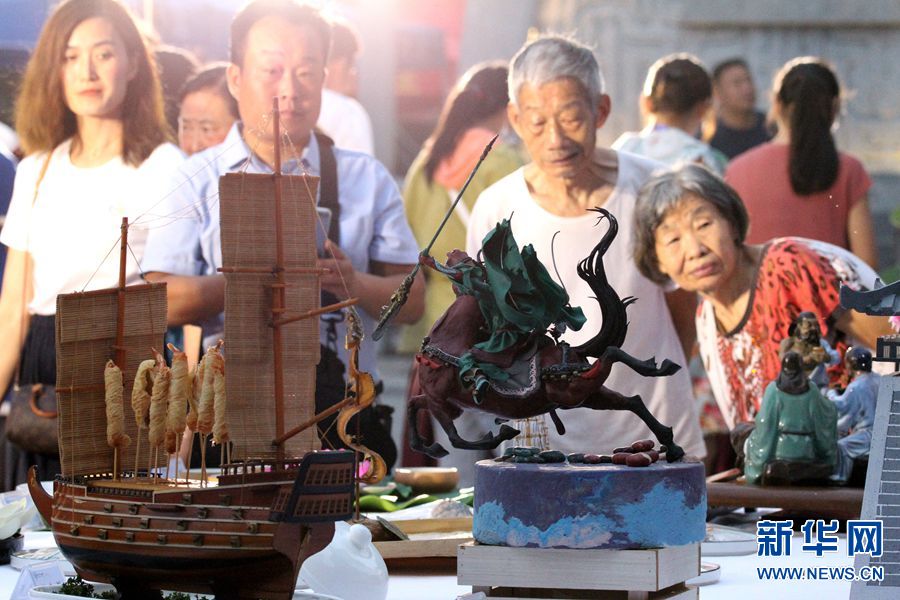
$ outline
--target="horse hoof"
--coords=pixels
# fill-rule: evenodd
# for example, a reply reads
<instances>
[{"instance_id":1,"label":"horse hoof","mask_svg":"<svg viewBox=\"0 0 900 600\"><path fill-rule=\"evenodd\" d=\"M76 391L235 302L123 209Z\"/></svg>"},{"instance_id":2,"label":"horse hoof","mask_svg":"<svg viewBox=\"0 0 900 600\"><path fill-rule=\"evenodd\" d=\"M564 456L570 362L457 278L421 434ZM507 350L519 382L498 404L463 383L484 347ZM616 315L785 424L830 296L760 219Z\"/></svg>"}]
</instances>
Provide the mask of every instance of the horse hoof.
<instances>
[{"instance_id":1,"label":"horse hoof","mask_svg":"<svg viewBox=\"0 0 900 600\"><path fill-rule=\"evenodd\" d=\"M659 368L660 373L664 376L668 376L678 372L681 368L680 364L675 363L668 359L664 359L661 364Z\"/></svg>"},{"instance_id":2,"label":"horse hoof","mask_svg":"<svg viewBox=\"0 0 900 600\"><path fill-rule=\"evenodd\" d=\"M520 431L508 425L503 424L500 428L497 437L502 440L510 440L514 438L519 435Z\"/></svg>"},{"instance_id":3,"label":"horse hoof","mask_svg":"<svg viewBox=\"0 0 900 600\"><path fill-rule=\"evenodd\" d=\"M667 446L666 455L666 460L670 463L675 462L681 459L685 454L684 450L679 446L673 443L672 443Z\"/></svg>"},{"instance_id":4,"label":"horse hoof","mask_svg":"<svg viewBox=\"0 0 900 600\"><path fill-rule=\"evenodd\" d=\"M442 458L448 455L450 453L441 445L436 443L429 446L424 449L425 454L433 458Z\"/></svg>"}]
</instances>

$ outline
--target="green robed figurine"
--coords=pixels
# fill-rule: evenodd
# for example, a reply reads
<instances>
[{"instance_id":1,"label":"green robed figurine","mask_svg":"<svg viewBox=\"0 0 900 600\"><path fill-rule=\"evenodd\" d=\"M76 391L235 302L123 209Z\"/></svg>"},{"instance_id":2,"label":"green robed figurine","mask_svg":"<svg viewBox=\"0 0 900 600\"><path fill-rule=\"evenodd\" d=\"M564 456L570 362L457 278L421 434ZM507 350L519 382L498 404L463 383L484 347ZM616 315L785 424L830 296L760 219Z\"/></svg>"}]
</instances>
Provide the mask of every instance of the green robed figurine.
<instances>
[{"instance_id":1,"label":"green robed figurine","mask_svg":"<svg viewBox=\"0 0 900 600\"><path fill-rule=\"evenodd\" d=\"M782 369L777 379L767 386L760 410L756 417L756 427L747 440L745 474L747 482L778 485L827 480L835 466L837 451L837 413L835 405L820 395L818 388L810 383L803 369L802 357L797 352L786 352L782 360Z\"/></svg>"}]
</instances>

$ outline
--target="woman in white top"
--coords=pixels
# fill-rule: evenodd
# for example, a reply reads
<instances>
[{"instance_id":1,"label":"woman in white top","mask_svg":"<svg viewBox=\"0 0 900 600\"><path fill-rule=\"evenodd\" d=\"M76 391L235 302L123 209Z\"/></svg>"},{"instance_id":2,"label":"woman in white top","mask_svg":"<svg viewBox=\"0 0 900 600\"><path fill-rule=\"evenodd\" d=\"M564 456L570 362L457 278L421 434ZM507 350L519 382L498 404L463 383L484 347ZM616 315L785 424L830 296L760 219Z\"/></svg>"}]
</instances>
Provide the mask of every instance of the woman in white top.
<instances>
[{"instance_id":1,"label":"woman in white top","mask_svg":"<svg viewBox=\"0 0 900 600\"><path fill-rule=\"evenodd\" d=\"M9 249L0 298L0 339L7 341L0 350L0 389L6 389L18 373L18 384L55 384L54 318L57 294L114 286L118 279L117 253L109 251L117 242L122 216L128 216L132 224L128 242L132 250L126 269L128 283L139 281L141 271L135 259L142 256L147 230L140 219L168 190L162 189L184 156L168 141L172 137L165 120L159 81L149 54L130 14L117 0L69 0L59 5L46 23L28 65L16 107L16 124L26 156L17 170L12 202L0 239ZM6 486L22 480L27 464L37 464L42 478L52 477L59 470L58 456L21 452L12 471L8 468Z\"/></svg>"},{"instance_id":2,"label":"woman in white top","mask_svg":"<svg viewBox=\"0 0 900 600\"><path fill-rule=\"evenodd\" d=\"M657 60L649 69L641 98L641 112L647 116L647 126L639 132L628 132L619 137L613 145L613 149L638 154L671 166L680 163L700 162L721 176L725 170L726 157L696 137L711 106L712 82L708 73L696 57L689 54L673 54Z\"/></svg>"}]
</instances>

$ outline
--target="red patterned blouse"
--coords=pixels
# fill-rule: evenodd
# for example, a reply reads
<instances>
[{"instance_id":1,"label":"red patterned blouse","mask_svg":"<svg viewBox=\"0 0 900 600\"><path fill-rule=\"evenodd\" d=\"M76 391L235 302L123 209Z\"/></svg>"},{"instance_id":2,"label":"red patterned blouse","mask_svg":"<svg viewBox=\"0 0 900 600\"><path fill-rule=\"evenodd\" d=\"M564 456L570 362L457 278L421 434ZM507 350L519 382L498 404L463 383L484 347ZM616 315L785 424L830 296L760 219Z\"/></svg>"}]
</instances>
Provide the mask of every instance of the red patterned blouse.
<instances>
[{"instance_id":1,"label":"red patterned blouse","mask_svg":"<svg viewBox=\"0 0 900 600\"><path fill-rule=\"evenodd\" d=\"M840 351L845 344L842 333L835 330L835 324L843 311L839 303L839 289L841 282L855 289L871 289L877 276L871 268L858 258L844 249L826 243L800 238L778 238L765 245L745 315L736 328L728 333L719 331L711 303L705 300L699 305L696 322L701 355L716 401L729 428L740 422L752 420L758 410L766 385L777 377L780 367L778 355L779 344L787 335L788 327L796 315L804 311L811 311L818 316L824 338Z\"/></svg>"}]
</instances>

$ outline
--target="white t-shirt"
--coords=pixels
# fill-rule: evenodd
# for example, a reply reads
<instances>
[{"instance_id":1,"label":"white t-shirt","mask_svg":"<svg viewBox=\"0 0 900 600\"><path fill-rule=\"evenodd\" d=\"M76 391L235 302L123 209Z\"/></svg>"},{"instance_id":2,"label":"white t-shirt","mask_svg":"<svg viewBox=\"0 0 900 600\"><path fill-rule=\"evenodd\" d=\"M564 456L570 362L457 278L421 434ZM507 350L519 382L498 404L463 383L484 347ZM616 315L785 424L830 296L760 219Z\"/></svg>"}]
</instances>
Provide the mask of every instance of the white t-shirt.
<instances>
[{"instance_id":1,"label":"white t-shirt","mask_svg":"<svg viewBox=\"0 0 900 600\"><path fill-rule=\"evenodd\" d=\"M128 242L131 251L127 255L126 277L128 284L140 281L141 270L134 260L143 256L148 230L154 224L148 217L138 218L171 191L167 187L184 154L173 144L162 144L137 168L124 163L119 157L97 167L83 168L71 164L69 139L54 150L35 201L35 187L46 158L45 152L27 157L18 166L10 208L0 238L0 242L13 249L31 252L34 268L34 295L28 308L31 314L55 315L57 294L112 287L118 284L119 260L118 244L122 216L128 216L130 224Z\"/></svg>"},{"instance_id":2,"label":"white t-shirt","mask_svg":"<svg viewBox=\"0 0 900 600\"><path fill-rule=\"evenodd\" d=\"M360 152L373 156L374 152L373 130L370 117L364 107L354 98L323 88L321 108L317 126L335 142L335 147Z\"/></svg>"},{"instance_id":3,"label":"white t-shirt","mask_svg":"<svg viewBox=\"0 0 900 600\"><path fill-rule=\"evenodd\" d=\"M658 363L667 358L684 367L670 377L644 378L619 362L614 365L605 386L626 396L639 394L650 411L662 424L673 427L676 441L687 453L701 457L706 454L684 355L664 297L664 290L640 274L633 260L631 239L635 198L640 187L656 171L664 167L658 163L620 151L617 185L604 205L618 220L619 232L603 259L609 281L620 297L635 296L638 300L627 308L629 329L622 349L641 361L655 356ZM548 212L532 199L525 181L523 167L497 182L480 195L472 212L467 238L467 252L475 257L485 235L502 219L510 217L514 237L519 245L533 244L537 255L554 275L553 256L572 306L581 306L587 321L580 331L567 331L562 338L573 345L585 342L599 331L602 321L599 305L588 285L577 275L576 264L587 256L606 231L606 223L596 227L597 215L592 212L580 217L561 217ZM645 438L655 439L640 419L628 411L592 411L586 408L559 412L568 432L560 437L549 424L551 448L569 452L609 452L614 448ZM551 242L556 231L557 235L551 253Z\"/></svg>"},{"instance_id":4,"label":"white t-shirt","mask_svg":"<svg viewBox=\"0 0 900 600\"><path fill-rule=\"evenodd\" d=\"M625 132L611 145L614 150L628 152L649 158L670 166L674 166L680 163L701 163L722 177L727 163L726 157L721 153L704 142L693 137L681 130L673 127L658 126L647 127L639 132Z\"/></svg>"}]
</instances>

